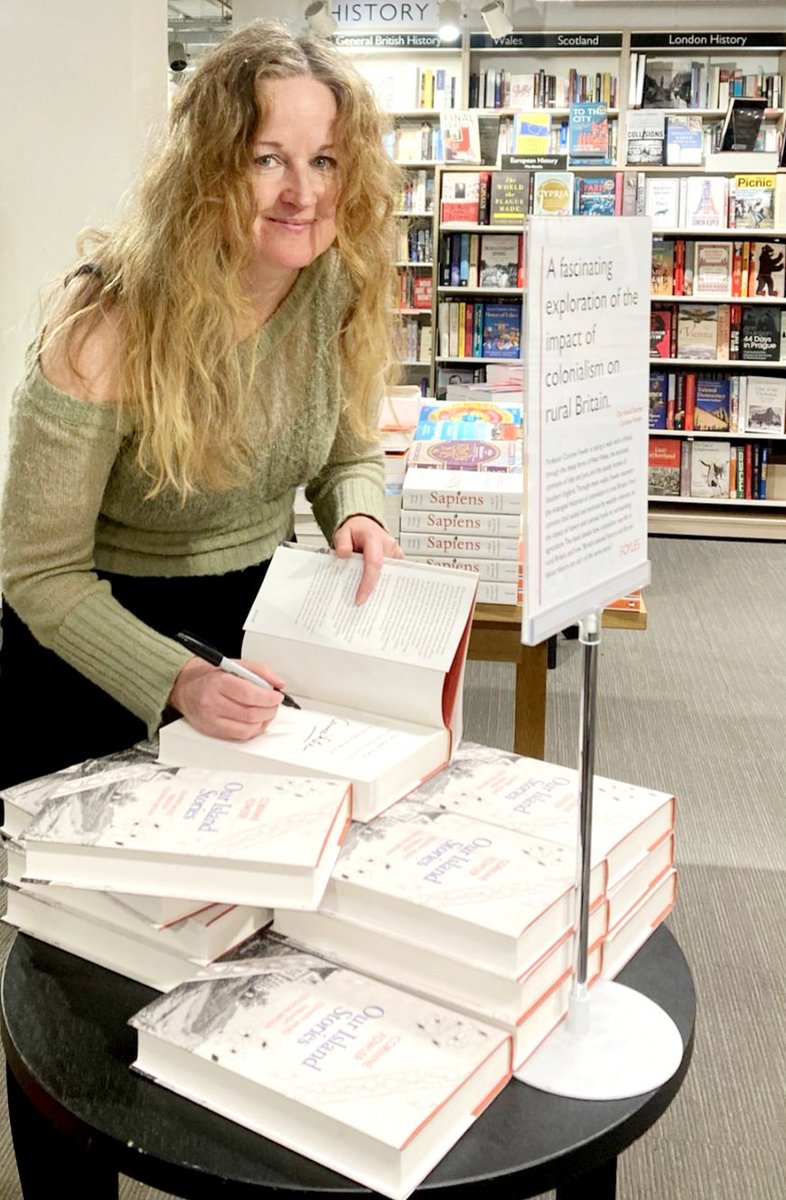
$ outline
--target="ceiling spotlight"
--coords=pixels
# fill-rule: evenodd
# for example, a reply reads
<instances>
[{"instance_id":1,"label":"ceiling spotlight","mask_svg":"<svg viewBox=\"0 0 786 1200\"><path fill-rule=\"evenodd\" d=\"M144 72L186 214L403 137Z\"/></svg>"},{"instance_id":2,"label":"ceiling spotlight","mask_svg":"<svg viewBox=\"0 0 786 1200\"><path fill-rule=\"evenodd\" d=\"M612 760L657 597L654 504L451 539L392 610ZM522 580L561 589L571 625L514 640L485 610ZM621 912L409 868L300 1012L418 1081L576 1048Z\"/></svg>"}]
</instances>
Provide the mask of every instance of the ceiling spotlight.
<instances>
[{"instance_id":1,"label":"ceiling spotlight","mask_svg":"<svg viewBox=\"0 0 786 1200\"><path fill-rule=\"evenodd\" d=\"M305 8L305 15L308 25L314 33L321 37L330 37L337 28L337 22L331 14L326 0L315 0Z\"/></svg>"},{"instance_id":2,"label":"ceiling spotlight","mask_svg":"<svg viewBox=\"0 0 786 1200\"><path fill-rule=\"evenodd\" d=\"M441 0L438 4L438 36L441 41L449 42L454 41L460 36L461 10L459 0Z\"/></svg>"},{"instance_id":3,"label":"ceiling spotlight","mask_svg":"<svg viewBox=\"0 0 786 1200\"><path fill-rule=\"evenodd\" d=\"M492 0L492 2L485 5L481 8L481 15L489 33L493 39L498 40L512 32L513 27L512 23L505 12L503 0Z\"/></svg>"},{"instance_id":4,"label":"ceiling spotlight","mask_svg":"<svg viewBox=\"0 0 786 1200\"><path fill-rule=\"evenodd\" d=\"M185 70L187 66L187 56L183 43L177 41L168 43L168 58L170 69L175 72L179 72Z\"/></svg>"}]
</instances>

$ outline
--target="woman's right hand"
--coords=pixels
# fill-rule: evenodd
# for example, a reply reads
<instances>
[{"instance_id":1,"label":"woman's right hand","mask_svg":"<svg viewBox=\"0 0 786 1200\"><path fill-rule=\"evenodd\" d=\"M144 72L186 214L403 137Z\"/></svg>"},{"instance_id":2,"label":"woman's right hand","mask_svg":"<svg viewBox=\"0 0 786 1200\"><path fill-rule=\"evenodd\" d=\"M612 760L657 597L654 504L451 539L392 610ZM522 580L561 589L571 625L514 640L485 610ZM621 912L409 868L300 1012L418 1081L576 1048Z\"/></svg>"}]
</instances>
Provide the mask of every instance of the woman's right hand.
<instances>
[{"instance_id":1,"label":"woman's right hand","mask_svg":"<svg viewBox=\"0 0 786 1200\"><path fill-rule=\"evenodd\" d=\"M281 692L274 689L283 687L283 681L261 663L241 660L243 665L272 684L271 689L264 688L212 666L199 657L193 657L187 661L179 673L169 697L169 703L187 719L189 723L201 732L211 736L240 741L245 741L265 731L276 716L283 697Z\"/></svg>"}]
</instances>

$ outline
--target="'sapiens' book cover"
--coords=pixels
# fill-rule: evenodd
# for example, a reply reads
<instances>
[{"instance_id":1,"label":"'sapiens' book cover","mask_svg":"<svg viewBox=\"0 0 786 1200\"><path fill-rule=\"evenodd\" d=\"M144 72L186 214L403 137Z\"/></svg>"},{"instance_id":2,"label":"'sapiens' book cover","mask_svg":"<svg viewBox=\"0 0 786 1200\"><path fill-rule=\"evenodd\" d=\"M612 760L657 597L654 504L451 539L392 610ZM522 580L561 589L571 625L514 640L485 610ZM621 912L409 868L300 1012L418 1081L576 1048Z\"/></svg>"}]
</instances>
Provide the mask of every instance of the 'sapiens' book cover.
<instances>
[{"instance_id":1,"label":"'sapiens' book cover","mask_svg":"<svg viewBox=\"0 0 786 1200\"><path fill-rule=\"evenodd\" d=\"M441 811L429 802L405 798L369 825L352 824L322 900L326 908L403 938L516 978L572 927L574 917L576 858L575 844L503 826L456 811ZM592 867L589 902L591 908L601 899L606 883L606 865L599 859Z\"/></svg>"},{"instance_id":2,"label":"'sapiens' book cover","mask_svg":"<svg viewBox=\"0 0 786 1200\"><path fill-rule=\"evenodd\" d=\"M575 852L578 833L579 777L576 770L465 741L459 748L450 766L409 795L408 802L421 802L430 807L499 825L504 829L534 835L565 845ZM674 828L675 797L671 794L595 775L593 782L593 824L592 863L606 862L609 887L629 871L650 849Z\"/></svg>"},{"instance_id":3,"label":"'sapiens' book cover","mask_svg":"<svg viewBox=\"0 0 786 1200\"><path fill-rule=\"evenodd\" d=\"M199 898L209 895L214 901L269 906L316 907L351 817L349 781L263 774L230 770L183 769L143 782L116 783L73 794L60 803L50 801L25 830L26 873L30 878L63 885L135 893Z\"/></svg>"},{"instance_id":4,"label":"'sapiens' book cover","mask_svg":"<svg viewBox=\"0 0 786 1200\"><path fill-rule=\"evenodd\" d=\"M521 478L515 474L487 475L482 472L460 470L435 472L427 468L408 466L402 490L402 511L409 509L418 511L521 514L523 490Z\"/></svg>"},{"instance_id":5,"label":"'sapiens' book cover","mask_svg":"<svg viewBox=\"0 0 786 1200\"><path fill-rule=\"evenodd\" d=\"M573 209L574 174L568 171L535 171L533 179L534 198L533 203L533 214L538 215L572 215Z\"/></svg>"},{"instance_id":6,"label":"'sapiens' book cover","mask_svg":"<svg viewBox=\"0 0 786 1200\"><path fill-rule=\"evenodd\" d=\"M685 304L680 306L678 314L678 327L677 342L678 354L682 358L715 360L718 356L718 305L707 304L703 305Z\"/></svg>"},{"instance_id":7,"label":"'sapiens' book cover","mask_svg":"<svg viewBox=\"0 0 786 1200\"><path fill-rule=\"evenodd\" d=\"M648 492L650 496L680 496L681 448L680 439L650 436L648 446Z\"/></svg>"},{"instance_id":8,"label":"'sapiens' book cover","mask_svg":"<svg viewBox=\"0 0 786 1200\"><path fill-rule=\"evenodd\" d=\"M286 544L277 548L244 626L243 657L264 662L281 675L301 708L281 707L265 733L244 742L206 736L181 719L163 726L159 735L161 761L172 764L351 780L353 821L368 821L411 790L422 778L445 765L461 732L462 680L477 585L462 572L450 572L401 560L385 559L374 592L361 607L354 602L364 568L361 554L343 558ZM516 449L515 443L482 443L496 449ZM412 449L435 449L440 443L422 443ZM470 447L477 443L454 441L453 446Z\"/></svg>"},{"instance_id":9,"label":"'sapiens' book cover","mask_svg":"<svg viewBox=\"0 0 786 1200\"><path fill-rule=\"evenodd\" d=\"M698 498L728 499L730 494L730 465L731 443L725 440L703 440L697 439L693 441L691 453L690 496Z\"/></svg>"},{"instance_id":10,"label":"'sapiens' book cover","mask_svg":"<svg viewBox=\"0 0 786 1200\"><path fill-rule=\"evenodd\" d=\"M187 983L142 1009L131 1020L139 1042L133 1067L156 1082L394 1200L405 1200L511 1078L511 1040L505 1031L293 947L263 940L237 960L208 967L203 978Z\"/></svg>"},{"instance_id":11,"label":"'sapiens' book cover","mask_svg":"<svg viewBox=\"0 0 786 1200\"><path fill-rule=\"evenodd\" d=\"M729 379L707 379L699 378L696 382L694 410L693 415L693 429L697 431L714 432L728 431L730 427L730 401L731 385Z\"/></svg>"}]
</instances>

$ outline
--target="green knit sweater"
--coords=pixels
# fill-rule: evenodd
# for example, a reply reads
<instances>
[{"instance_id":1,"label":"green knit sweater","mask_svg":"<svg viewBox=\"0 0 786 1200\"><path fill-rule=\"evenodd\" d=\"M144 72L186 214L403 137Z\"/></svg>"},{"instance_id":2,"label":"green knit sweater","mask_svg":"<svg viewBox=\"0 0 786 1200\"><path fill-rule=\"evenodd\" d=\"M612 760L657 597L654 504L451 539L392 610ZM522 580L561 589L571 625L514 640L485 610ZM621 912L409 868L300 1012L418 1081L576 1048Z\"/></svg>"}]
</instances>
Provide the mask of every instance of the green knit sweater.
<instances>
[{"instance_id":1,"label":"green knit sweater","mask_svg":"<svg viewBox=\"0 0 786 1200\"><path fill-rule=\"evenodd\" d=\"M278 544L292 534L295 487L304 482L317 519L329 541L346 517L361 512L383 522L383 461L376 445L360 444L345 422L334 338L350 300L350 290L335 251L329 251L301 273L290 293L259 333L240 348L251 360L258 465L249 483L221 493L202 492L183 504L171 489L145 500L148 481L136 466L133 433L118 429L117 409L66 396L42 376L35 350L29 355L28 372L13 400L10 460L3 511L3 592L38 639L156 730L178 671L190 656L181 646L151 629L113 599L109 584L96 578L95 569L137 576L182 576L213 575L244 568L270 557Z\"/></svg>"}]
</instances>

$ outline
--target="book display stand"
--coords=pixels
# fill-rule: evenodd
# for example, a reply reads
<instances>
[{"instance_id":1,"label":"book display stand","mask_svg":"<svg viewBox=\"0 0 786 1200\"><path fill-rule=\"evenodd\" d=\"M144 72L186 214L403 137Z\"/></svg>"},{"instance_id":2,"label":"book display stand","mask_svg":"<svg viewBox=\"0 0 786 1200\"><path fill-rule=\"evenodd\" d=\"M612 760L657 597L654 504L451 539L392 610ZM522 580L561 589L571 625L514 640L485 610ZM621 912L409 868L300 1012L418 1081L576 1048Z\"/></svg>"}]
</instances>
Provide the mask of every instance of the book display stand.
<instances>
[{"instance_id":1,"label":"book display stand","mask_svg":"<svg viewBox=\"0 0 786 1200\"><path fill-rule=\"evenodd\" d=\"M600 980L590 989L587 982L589 887L591 859L592 803L597 685L597 659L600 644L601 612L593 612L579 622L579 635L584 651L581 697L579 764L579 828L577 866L577 944L574 977L567 1017L514 1075L523 1082L546 1092L588 1100L609 1100L638 1095L661 1086L676 1072L684 1054L682 1039L673 1019L657 1004L639 992L616 982Z\"/></svg>"}]
</instances>

